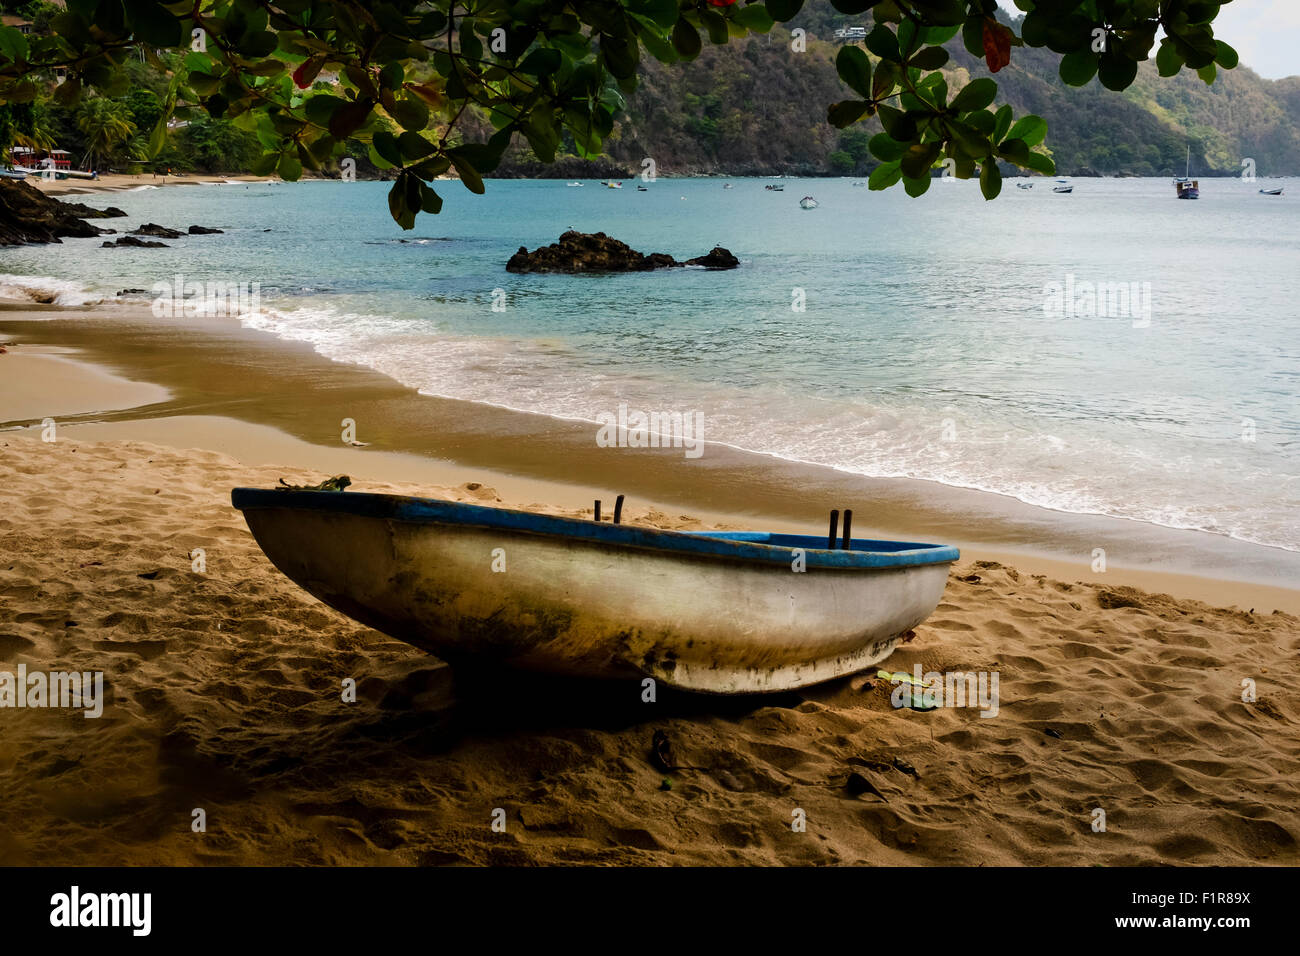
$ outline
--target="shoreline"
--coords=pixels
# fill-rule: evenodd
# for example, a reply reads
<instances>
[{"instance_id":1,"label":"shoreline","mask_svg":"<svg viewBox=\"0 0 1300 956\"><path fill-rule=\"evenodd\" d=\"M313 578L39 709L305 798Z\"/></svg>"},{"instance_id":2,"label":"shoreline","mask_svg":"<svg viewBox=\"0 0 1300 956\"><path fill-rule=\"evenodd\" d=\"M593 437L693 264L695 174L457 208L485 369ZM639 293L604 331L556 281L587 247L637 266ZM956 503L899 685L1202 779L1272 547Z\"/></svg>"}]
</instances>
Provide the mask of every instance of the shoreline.
<instances>
[{"instance_id":1,"label":"shoreline","mask_svg":"<svg viewBox=\"0 0 1300 956\"><path fill-rule=\"evenodd\" d=\"M711 444L702 458L686 460L678 449L597 449L591 425L482 404L423 395L371 369L327 360L306 343L285 341L226 319L159 320L135 304L66 307L0 303L0 340L15 341L9 359L84 363L88 375L109 374L156 390L132 403L95 401L93 414L59 411L36 415L42 399L31 395L16 414L0 409L0 423L37 422L51 414L87 439L131 439L217 450L257 464L308 462L372 478L408 476L458 484L455 478L485 473L492 484L509 489L508 497L590 508L594 497L612 499L619 493L665 511L687 510L721 526L819 534L831 507L852 507L860 536L955 544L967 559L994 561L1055 578L1130 586L1259 611L1300 611L1300 555L1203 532L1170 529L1125 519L1051 511L1004 496L914 479L873 479ZM365 449L342 447L339 425L351 417ZM1107 571L1093 572L1094 547L1106 551Z\"/></svg>"},{"instance_id":2,"label":"shoreline","mask_svg":"<svg viewBox=\"0 0 1300 956\"><path fill-rule=\"evenodd\" d=\"M1295 784L1300 717L1290 682L1300 618L1216 607L1264 593L1248 584L1166 576L1161 594L1142 591L1141 574L1114 569L1089 581L962 553L936 611L881 665L893 673L986 674L998 679L996 710L950 704L928 711L894 707L890 680L872 670L788 693L729 698L661 692L648 706L639 680L584 683L520 673L477 680L323 606L269 564L230 502L230 489L351 473L354 491L418 495L575 516L590 513L588 478L616 473L621 489L672 488L683 462L591 454L591 431L419 395L365 369L328 362L306 347L216 323L175 327L92 309L43 309L37 322L0 311L0 341L17 340L0 359L0 410L61 398L54 443L35 425L0 433L0 612L0 671L103 673L102 717L50 708L0 709L0 858L23 865L57 864L73 851L84 865L1093 865L1295 865L1300 856ZM768 463L705 457L689 471L701 495L630 496L627 523L681 530L740 523L808 530L801 509L822 507L805 484L778 495ZM876 524L953 530L964 520L897 499L854 522L860 535ZM648 758L655 734L666 734L684 766L666 773ZM343 446L337 424L350 411L368 448ZM733 506L750 487L768 490L740 516ZM665 505L664 500L717 503L719 511ZM791 830L791 808L806 812L807 832ZM193 808L205 808L206 832L191 831ZM1096 807L1106 811L1106 832L1093 829Z\"/></svg>"}]
</instances>

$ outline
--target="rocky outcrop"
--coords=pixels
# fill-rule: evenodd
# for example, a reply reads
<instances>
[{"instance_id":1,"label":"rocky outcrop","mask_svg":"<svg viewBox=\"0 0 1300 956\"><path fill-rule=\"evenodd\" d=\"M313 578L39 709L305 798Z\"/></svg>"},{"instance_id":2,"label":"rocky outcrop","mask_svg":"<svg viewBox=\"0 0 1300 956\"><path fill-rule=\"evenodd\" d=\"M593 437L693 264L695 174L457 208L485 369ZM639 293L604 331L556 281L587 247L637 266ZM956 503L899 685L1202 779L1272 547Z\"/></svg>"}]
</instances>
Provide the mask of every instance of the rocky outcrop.
<instances>
[{"instance_id":1,"label":"rocky outcrop","mask_svg":"<svg viewBox=\"0 0 1300 956\"><path fill-rule=\"evenodd\" d=\"M153 223L145 223L135 230L132 230L128 235L137 236L147 236L151 237L173 239L182 237L184 234L179 231Z\"/></svg>"},{"instance_id":2,"label":"rocky outcrop","mask_svg":"<svg viewBox=\"0 0 1300 956\"><path fill-rule=\"evenodd\" d=\"M12 245L56 243L67 237L93 237L103 234L100 229L84 221L85 218L105 218L113 214L108 210L94 210L79 204L68 204L48 196L30 184L19 180L0 179L0 245Z\"/></svg>"},{"instance_id":3,"label":"rocky outcrop","mask_svg":"<svg viewBox=\"0 0 1300 956\"><path fill-rule=\"evenodd\" d=\"M190 225L187 230L189 235L199 235L222 234L224 231L218 228L207 227L196 225Z\"/></svg>"},{"instance_id":4,"label":"rocky outcrop","mask_svg":"<svg viewBox=\"0 0 1300 956\"><path fill-rule=\"evenodd\" d=\"M113 241L107 241L102 244L102 248L126 247L147 248L168 248L166 243L151 241L139 238L134 235L128 235Z\"/></svg>"},{"instance_id":5,"label":"rocky outcrop","mask_svg":"<svg viewBox=\"0 0 1300 956\"><path fill-rule=\"evenodd\" d=\"M698 266L710 269L730 269L738 267L739 261L730 251L720 246L714 248L706 255L687 260L685 265Z\"/></svg>"},{"instance_id":6,"label":"rocky outcrop","mask_svg":"<svg viewBox=\"0 0 1300 956\"><path fill-rule=\"evenodd\" d=\"M562 234L558 242L529 251L522 245L506 264L507 271L515 273L589 273L646 271L690 265L699 265L715 269L735 268L739 261L726 249L717 246L708 254L682 264L666 253L644 254L602 232L591 234L569 231Z\"/></svg>"}]
</instances>

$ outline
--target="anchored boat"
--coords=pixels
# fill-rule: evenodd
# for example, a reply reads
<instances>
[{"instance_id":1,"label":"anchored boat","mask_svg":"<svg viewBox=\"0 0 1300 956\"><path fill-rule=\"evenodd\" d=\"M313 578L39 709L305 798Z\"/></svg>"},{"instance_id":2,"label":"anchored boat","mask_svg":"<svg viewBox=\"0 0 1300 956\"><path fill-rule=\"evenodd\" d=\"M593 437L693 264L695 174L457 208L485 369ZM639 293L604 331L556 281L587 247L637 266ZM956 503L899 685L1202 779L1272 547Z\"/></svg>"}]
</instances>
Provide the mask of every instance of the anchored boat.
<instances>
[{"instance_id":1,"label":"anchored boat","mask_svg":"<svg viewBox=\"0 0 1300 956\"><path fill-rule=\"evenodd\" d=\"M802 209L810 209L817 208L819 204L815 198L811 196L806 196L801 198L799 204Z\"/></svg>"},{"instance_id":2,"label":"anchored boat","mask_svg":"<svg viewBox=\"0 0 1300 956\"><path fill-rule=\"evenodd\" d=\"M723 694L778 691L813 684L867 668L887 657L906 633L934 612L959 551L947 546L850 538L848 511L844 537L820 537L759 532L674 532L413 497L306 490L239 489L231 494L259 545L276 567L317 598L355 620L451 661L482 660L519 668L590 677L650 677L687 690Z\"/></svg>"}]
</instances>

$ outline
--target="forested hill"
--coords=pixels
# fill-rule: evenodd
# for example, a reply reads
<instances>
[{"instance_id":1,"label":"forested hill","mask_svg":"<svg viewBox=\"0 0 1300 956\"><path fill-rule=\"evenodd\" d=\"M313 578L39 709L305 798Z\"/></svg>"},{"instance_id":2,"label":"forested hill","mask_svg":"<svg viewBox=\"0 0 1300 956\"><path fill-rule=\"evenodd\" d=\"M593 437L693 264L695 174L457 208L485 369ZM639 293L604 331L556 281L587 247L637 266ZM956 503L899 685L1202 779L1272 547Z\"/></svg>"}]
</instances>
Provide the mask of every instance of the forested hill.
<instances>
[{"instance_id":1,"label":"forested hill","mask_svg":"<svg viewBox=\"0 0 1300 956\"><path fill-rule=\"evenodd\" d=\"M696 61L665 66L649 59L643 64L643 81L608 148L610 157L637 171L644 157L653 158L660 173L863 173L870 165L863 134L877 130L873 120L843 132L826 123L826 105L848 96L834 69L836 27L870 24L867 17L844 17L825 0L810 0L790 28L800 27L808 32L807 52L792 52L789 31L778 27L770 35L705 49ZM1143 64L1136 81L1124 94L1107 91L1095 80L1086 88L1068 88L1056 74L1058 58L1048 50L1014 48L1011 66L997 74L1001 101L1049 120L1047 144L1062 174L1159 175L1181 174L1190 144L1193 174L1240 174L1243 159L1254 159L1259 176L1300 175L1300 76L1270 82L1244 66L1221 73L1212 87L1186 69L1175 78L1159 78L1153 60ZM958 38L950 43L949 86L965 81L962 74L987 75L982 62L969 55Z\"/></svg>"}]
</instances>

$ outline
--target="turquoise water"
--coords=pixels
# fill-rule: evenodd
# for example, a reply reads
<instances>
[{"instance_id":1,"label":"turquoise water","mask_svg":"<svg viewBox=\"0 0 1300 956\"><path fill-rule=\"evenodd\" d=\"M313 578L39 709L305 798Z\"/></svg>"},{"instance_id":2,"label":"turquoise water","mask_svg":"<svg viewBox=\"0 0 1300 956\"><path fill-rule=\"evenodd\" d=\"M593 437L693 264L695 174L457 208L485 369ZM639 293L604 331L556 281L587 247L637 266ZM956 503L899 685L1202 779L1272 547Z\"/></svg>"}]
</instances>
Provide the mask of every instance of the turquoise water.
<instances>
[{"instance_id":1,"label":"turquoise water","mask_svg":"<svg viewBox=\"0 0 1300 956\"><path fill-rule=\"evenodd\" d=\"M211 186L96 195L86 201L126 208L130 223L221 225L226 235L185 238L162 250L100 249L97 239L0 252L0 296L19 287L53 289L70 303L172 279L259 282L263 309L242 322L310 343L330 358L372 366L428 393L586 421L619 408L704 412L706 440L864 475L922 478L1005 494L1051 509L1114 515L1300 551L1300 321L1293 287L1300 263L1300 182L1203 180L1200 202L1178 202L1168 180L1076 180L1073 195L1054 195L1047 180L984 204L974 183L940 182L916 202L898 190L875 194L846 180L785 180L783 193L766 191L766 180L660 179L643 192L535 181L490 181L485 197L444 182L445 210L405 235L387 216L384 184L332 182ZM616 276L514 276L503 267L516 248L552 242L567 228L608 233L640 249L689 258L722 244L743 261L732 273L687 269ZM1053 309L1053 287L1124 284L1128 310ZM1256 190L1283 183L1294 195L1263 198ZM798 208L805 193L819 199L813 211ZM799 289L807 308L793 311Z\"/></svg>"}]
</instances>

